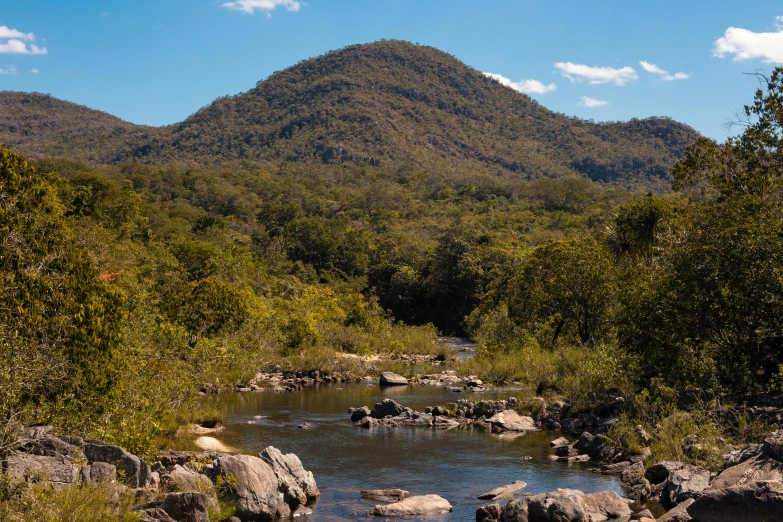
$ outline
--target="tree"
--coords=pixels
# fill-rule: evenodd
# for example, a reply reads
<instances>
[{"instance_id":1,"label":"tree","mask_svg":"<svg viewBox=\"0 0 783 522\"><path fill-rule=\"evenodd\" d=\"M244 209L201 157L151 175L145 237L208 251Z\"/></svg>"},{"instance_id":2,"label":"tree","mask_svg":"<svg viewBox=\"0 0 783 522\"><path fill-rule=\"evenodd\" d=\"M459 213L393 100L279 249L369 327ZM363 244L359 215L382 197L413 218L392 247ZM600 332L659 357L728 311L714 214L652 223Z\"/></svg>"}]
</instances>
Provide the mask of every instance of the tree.
<instances>
[{"instance_id":1,"label":"tree","mask_svg":"<svg viewBox=\"0 0 783 522\"><path fill-rule=\"evenodd\" d=\"M549 337L548 341L554 344L563 333L574 333L583 345L609 335L615 305L616 295L612 264L608 251L592 237L551 241L533 251L520 274L510 284L508 301L510 316L519 324L539 337Z\"/></svg>"}]
</instances>

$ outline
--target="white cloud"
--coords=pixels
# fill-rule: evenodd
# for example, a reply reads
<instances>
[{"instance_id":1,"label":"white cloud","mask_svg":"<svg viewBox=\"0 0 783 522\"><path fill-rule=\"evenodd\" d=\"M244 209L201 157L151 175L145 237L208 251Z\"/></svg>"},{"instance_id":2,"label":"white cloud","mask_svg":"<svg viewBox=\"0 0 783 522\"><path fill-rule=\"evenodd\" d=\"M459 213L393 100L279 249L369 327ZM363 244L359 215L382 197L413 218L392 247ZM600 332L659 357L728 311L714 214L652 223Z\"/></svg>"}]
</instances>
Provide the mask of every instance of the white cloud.
<instances>
[{"instance_id":1,"label":"white cloud","mask_svg":"<svg viewBox=\"0 0 783 522\"><path fill-rule=\"evenodd\" d=\"M768 63L783 63L783 16L777 16L776 21L776 32L755 32L741 28L730 27L725 31L724 36L715 41L713 51L714 56L723 58L728 54L734 55L734 61L742 61L752 59L760 59Z\"/></svg>"},{"instance_id":2,"label":"white cloud","mask_svg":"<svg viewBox=\"0 0 783 522\"><path fill-rule=\"evenodd\" d=\"M39 70L35 68L34 68L29 71L33 74L39 74Z\"/></svg>"},{"instance_id":3,"label":"white cloud","mask_svg":"<svg viewBox=\"0 0 783 522\"><path fill-rule=\"evenodd\" d=\"M487 76L494 79L503 85L526 94L544 94L556 90L556 86L553 82L547 85L537 80L532 79L526 80L521 80L518 82L514 82L507 78L499 74L489 73L483 73Z\"/></svg>"},{"instance_id":4,"label":"white cloud","mask_svg":"<svg viewBox=\"0 0 783 522\"><path fill-rule=\"evenodd\" d=\"M16 39L32 41L36 38L33 33L24 33L15 29L10 28L6 26L0 26L0 39Z\"/></svg>"},{"instance_id":5,"label":"white cloud","mask_svg":"<svg viewBox=\"0 0 783 522\"><path fill-rule=\"evenodd\" d=\"M302 7L302 2L295 0L235 0L221 4L224 8L241 11L250 14L254 14L256 10L261 10L270 15L273 10L279 7L283 7L289 11L294 12L298 11Z\"/></svg>"},{"instance_id":6,"label":"white cloud","mask_svg":"<svg viewBox=\"0 0 783 522\"><path fill-rule=\"evenodd\" d=\"M14 75L18 74L17 69L13 66L9 66L11 67L4 68L0 68L0 74L9 74Z\"/></svg>"},{"instance_id":7,"label":"white cloud","mask_svg":"<svg viewBox=\"0 0 783 522\"><path fill-rule=\"evenodd\" d=\"M603 107L609 105L609 102L604 100L600 100L592 98L585 96L583 96L580 101L578 105L582 107L589 108L594 108Z\"/></svg>"},{"instance_id":8,"label":"white cloud","mask_svg":"<svg viewBox=\"0 0 783 522\"><path fill-rule=\"evenodd\" d=\"M678 72L672 75L667 71L654 64L643 60L639 62L642 68L649 73L656 74L660 75L663 80L668 81L682 80L689 79L692 75L682 72Z\"/></svg>"},{"instance_id":9,"label":"white cloud","mask_svg":"<svg viewBox=\"0 0 783 522\"><path fill-rule=\"evenodd\" d=\"M619 86L623 86L627 83L638 79L638 74L632 67L628 66L619 69L608 67L594 67L568 62L560 62L555 64L555 67L560 70L561 74L572 82L580 82L585 80L592 84L597 84L614 83Z\"/></svg>"},{"instance_id":10,"label":"white cloud","mask_svg":"<svg viewBox=\"0 0 783 522\"><path fill-rule=\"evenodd\" d=\"M6 26L0 26L0 54L25 54L32 55L47 54L47 48L41 48L33 44L35 37L34 33L24 33L15 29L10 28Z\"/></svg>"}]
</instances>

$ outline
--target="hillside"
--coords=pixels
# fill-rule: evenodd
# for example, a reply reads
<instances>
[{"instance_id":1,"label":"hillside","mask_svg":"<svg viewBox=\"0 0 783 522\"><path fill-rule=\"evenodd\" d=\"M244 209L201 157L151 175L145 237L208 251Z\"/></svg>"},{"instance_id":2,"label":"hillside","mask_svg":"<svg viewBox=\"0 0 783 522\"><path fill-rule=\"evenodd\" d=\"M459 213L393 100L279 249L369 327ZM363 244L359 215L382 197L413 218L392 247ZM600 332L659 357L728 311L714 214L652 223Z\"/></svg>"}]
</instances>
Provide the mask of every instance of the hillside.
<instances>
[{"instance_id":1,"label":"hillside","mask_svg":"<svg viewBox=\"0 0 783 522\"><path fill-rule=\"evenodd\" d=\"M667 177L668 169L697 134L693 129L669 119L658 118L619 123L598 124L554 113L522 94L505 87L440 50L397 41L384 41L371 44L351 46L301 63L277 73L244 94L218 99L181 123L163 128L137 127L102 113L36 95L0 92L0 142L32 156L69 154L89 161L110 162L174 163L209 167L242 165L254 166L268 162L341 163L393 166L410 163L447 172L476 172L521 178L558 177L579 174L601 181L630 180Z\"/></svg>"}]
</instances>

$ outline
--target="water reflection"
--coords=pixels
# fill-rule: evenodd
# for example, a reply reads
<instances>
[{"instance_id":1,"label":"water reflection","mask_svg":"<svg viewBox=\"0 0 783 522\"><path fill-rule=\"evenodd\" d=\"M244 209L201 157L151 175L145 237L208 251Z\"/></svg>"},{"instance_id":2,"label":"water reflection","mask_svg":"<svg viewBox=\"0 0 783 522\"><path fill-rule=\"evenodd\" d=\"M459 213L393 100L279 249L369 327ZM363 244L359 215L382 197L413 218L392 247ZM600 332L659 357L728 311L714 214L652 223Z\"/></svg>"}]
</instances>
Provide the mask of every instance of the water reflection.
<instances>
[{"instance_id":1,"label":"water reflection","mask_svg":"<svg viewBox=\"0 0 783 522\"><path fill-rule=\"evenodd\" d=\"M364 518L375 503L359 499L359 489L403 488L415 494L439 494L454 504L454 512L431 520L475 520L475 509L484 503L475 497L490 488L520 480L528 483L527 492L541 492L563 487L580 489L586 492L609 490L621 492L616 479L591 473L586 465L569 466L547 460L550 453L548 442L556 436L551 433L530 433L520 437L494 435L475 432L404 429L369 431L351 426L348 407L371 406L388 396L417 410L453 401L466 396L435 387L369 387L364 384L341 384L321 386L294 393L259 392L231 395L222 399L227 429L221 436L222 441L247 453L257 453L269 445L298 455L307 469L313 471L322 494L308 520L353 520ZM304 423L312 423L313 429L298 429Z\"/></svg>"}]
</instances>

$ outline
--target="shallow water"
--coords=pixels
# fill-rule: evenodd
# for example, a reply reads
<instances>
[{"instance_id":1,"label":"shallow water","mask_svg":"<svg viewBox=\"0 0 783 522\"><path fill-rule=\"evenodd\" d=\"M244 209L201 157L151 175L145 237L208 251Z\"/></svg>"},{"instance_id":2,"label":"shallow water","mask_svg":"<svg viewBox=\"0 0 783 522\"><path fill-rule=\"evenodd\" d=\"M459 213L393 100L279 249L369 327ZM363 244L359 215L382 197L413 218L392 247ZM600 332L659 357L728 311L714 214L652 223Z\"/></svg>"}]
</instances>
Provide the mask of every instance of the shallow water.
<instances>
[{"instance_id":1,"label":"shallow water","mask_svg":"<svg viewBox=\"0 0 783 522\"><path fill-rule=\"evenodd\" d=\"M517 438L460 430L440 431L406 428L373 431L354 427L350 421L349 407L372 406L387 396L420 412L425 407L452 402L465 396L436 387L369 387L365 384L320 385L296 393L257 392L231 395L222 399L226 429L219 437L222 441L247 453L256 454L269 445L299 456L306 468L314 473L321 495L313 507L314 514L306 520L353 520L374 518L367 515L374 503L359 499L360 489L402 488L416 494L438 494L450 501L454 507L453 513L427 519L435 521L473 521L477 507L487 502L475 499L477 495L489 489L519 480L527 482L526 492L543 492L566 487L589 492L609 490L622 494L617 479L592 473L589 464L570 465L549 461L549 441L561 435L553 432L529 433ZM313 429L298 429L305 422L313 425ZM483 393L481 398L495 398Z\"/></svg>"}]
</instances>

